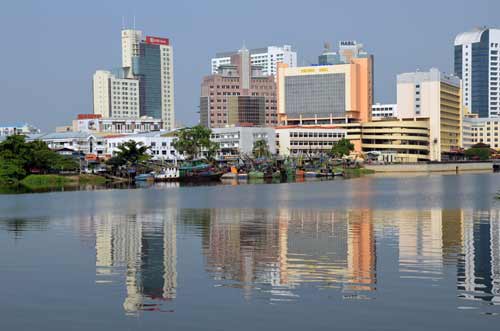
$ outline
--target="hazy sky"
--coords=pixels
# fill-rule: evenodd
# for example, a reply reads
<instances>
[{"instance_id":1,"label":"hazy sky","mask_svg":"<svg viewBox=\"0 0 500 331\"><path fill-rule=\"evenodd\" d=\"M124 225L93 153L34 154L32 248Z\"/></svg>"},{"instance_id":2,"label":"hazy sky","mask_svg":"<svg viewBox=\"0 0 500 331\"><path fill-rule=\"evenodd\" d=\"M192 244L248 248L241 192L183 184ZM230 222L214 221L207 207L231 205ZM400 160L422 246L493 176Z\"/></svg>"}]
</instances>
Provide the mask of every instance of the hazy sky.
<instances>
[{"instance_id":1,"label":"hazy sky","mask_svg":"<svg viewBox=\"0 0 500 331\"><path fill-rule=\"evenodd\" d=\"M210 59L216 52L237 49L245 42L248 48L276 45L291 44L298 53L299 64L315 62L326 40L336 45L339 40L353 39L363 43L366 50L375 55L375 102L395 102L395 78L398 73L436 67L445 72L451 72L453 64L453 41L456 34L477 26L500 26L500 0L463 0L375 1L316 1L273 0L261 1L167 1L47 0L43 1L3 0L0 6L0 27L2 32L0 51L0 122L27 121L46 131L70 123L77 113L92 113L92 75L95 70L117 67L121 65L121 48L120 33L123 15L131 28L132 16L136 16L136 27L146 34L171 38L174 49L175 79L175 109L178 122L189 125L198 122L197 110L201 78L210 72Z\"/></svg>"}]
</instances>

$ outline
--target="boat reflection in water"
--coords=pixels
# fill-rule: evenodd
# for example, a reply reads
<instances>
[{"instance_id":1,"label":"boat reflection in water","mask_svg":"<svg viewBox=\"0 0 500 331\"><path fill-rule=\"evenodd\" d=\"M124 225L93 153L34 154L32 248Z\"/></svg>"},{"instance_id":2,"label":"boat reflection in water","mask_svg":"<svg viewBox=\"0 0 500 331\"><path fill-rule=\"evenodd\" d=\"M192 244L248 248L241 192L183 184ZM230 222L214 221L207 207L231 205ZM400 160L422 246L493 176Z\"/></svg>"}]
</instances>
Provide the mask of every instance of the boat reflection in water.
<instances>
[{"instance_id":1,"label":"boat reflection in water","mask_svg":"<svg viewBox=\"0 0 500 331\"><path fill-rule=\"evenodd\" d=\"M264 300L271 303L299 301L310 295L327 295L342 300L376 298L378 289L394 288L403 291L409 287L427 289L453 282L455 290L446 295L489 304L500 304L500 228L498 211L457 210L376 210L364 209L342 210L272 209L168 209L161 213L122 216L110 215L95 217L87 222L96 228L87 230L95 233L97 283L101 286L122 281L125 287L124 310L132 315L142 310L169 311L168 303L177 299L178 290L178 241L189 240L191 251L184 253L189 261L198 260L192 256L192 241L198 241L204 263L205 276L211 279L205 286L238 289L246 300ZM454 270L455 278L449 279L449 270ZM393 281L384 283L384 275ZM380 253L385 258L380 261Z\"/></svg>"}]
</instances>

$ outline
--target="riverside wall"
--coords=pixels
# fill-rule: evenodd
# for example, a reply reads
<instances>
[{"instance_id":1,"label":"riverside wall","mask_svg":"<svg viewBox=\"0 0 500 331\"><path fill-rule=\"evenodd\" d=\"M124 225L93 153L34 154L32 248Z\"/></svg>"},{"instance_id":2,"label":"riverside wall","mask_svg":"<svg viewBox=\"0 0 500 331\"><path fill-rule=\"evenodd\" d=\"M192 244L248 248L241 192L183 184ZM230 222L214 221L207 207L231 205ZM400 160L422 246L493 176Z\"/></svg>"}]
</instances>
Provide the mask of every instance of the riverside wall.
<instances>
[{"instance_id":1,"label":"riverside wall","mask_svg":"<svg viewBox=\"0 0 500 331\"><path fill-rule=\"evenodd\" d=\"M478 171L493 171L493 162L472 162L470 163L443 163L401 164L375 165L365 165L364 167L367 169L382 173L393 172L445 172Z\"/></svg>"}]
</instances>

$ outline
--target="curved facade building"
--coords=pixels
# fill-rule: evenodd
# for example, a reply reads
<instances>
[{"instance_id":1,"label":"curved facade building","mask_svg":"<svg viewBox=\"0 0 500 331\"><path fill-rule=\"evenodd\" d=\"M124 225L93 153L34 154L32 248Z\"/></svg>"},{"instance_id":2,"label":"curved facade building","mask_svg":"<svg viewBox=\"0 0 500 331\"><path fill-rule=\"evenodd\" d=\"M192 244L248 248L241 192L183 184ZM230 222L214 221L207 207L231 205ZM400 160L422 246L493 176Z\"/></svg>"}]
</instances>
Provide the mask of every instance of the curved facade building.
<instances>
[{"instance_id":1,"label":"curved facade building","mask_svg":"<svg viewBox=\"0 0 500 331\"><path fill-rule=\"evenodd\" d=\"M480 28L472 31L461 33L455 37L454 48L454 70L456 75L463 80L463 101L465 106L469 112L476 114L480 117L498 117L500 113L499 96L500 98L499 87L499 67L500 33L500 29Z\"/></svg>"}]
</instances>

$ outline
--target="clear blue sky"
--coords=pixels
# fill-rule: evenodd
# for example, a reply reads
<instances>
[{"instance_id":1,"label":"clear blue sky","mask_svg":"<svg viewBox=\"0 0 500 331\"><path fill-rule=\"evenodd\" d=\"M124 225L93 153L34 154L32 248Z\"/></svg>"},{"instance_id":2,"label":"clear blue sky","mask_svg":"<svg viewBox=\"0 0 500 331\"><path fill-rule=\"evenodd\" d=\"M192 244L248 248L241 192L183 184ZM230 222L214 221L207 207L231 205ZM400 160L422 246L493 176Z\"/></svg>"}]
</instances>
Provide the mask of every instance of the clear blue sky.
<instances>
[{"instance_id":1,"label":"clear blue sky","mask_svg":"<svg viewBox=\"0 0 500 331\"><path fill-rule=\"evenodd\" d=\"M123 15L132 26L132 17L136 15L136 27L147 34L170 37L174 47L175 67L175 107L177 120L186 125L198 123L197 109L201 77L209 73L211 57L218 51L237 49L244 43L250 48L272 45L291 44L297 50L300 64L315 61L325 41L330 41L334 46L339 40L354 39L364 44L366 50L375 55L375 102L395 102L395 78L398 73L434 67L450 73L453 65L453 40L457 33L482 25L500 26L500 0L483 1L479 0L359 1L277 1L180 1L110 1L106 0L66 1L57 0L37 1L12 0L3 2L0 8L1 45L0 50L0 122L25 121L35 124L46 131L68 123L79 113L92 113L92 75L95 70L117 67L121 64L120 32Z\"/></svg>"}]
</instances>

